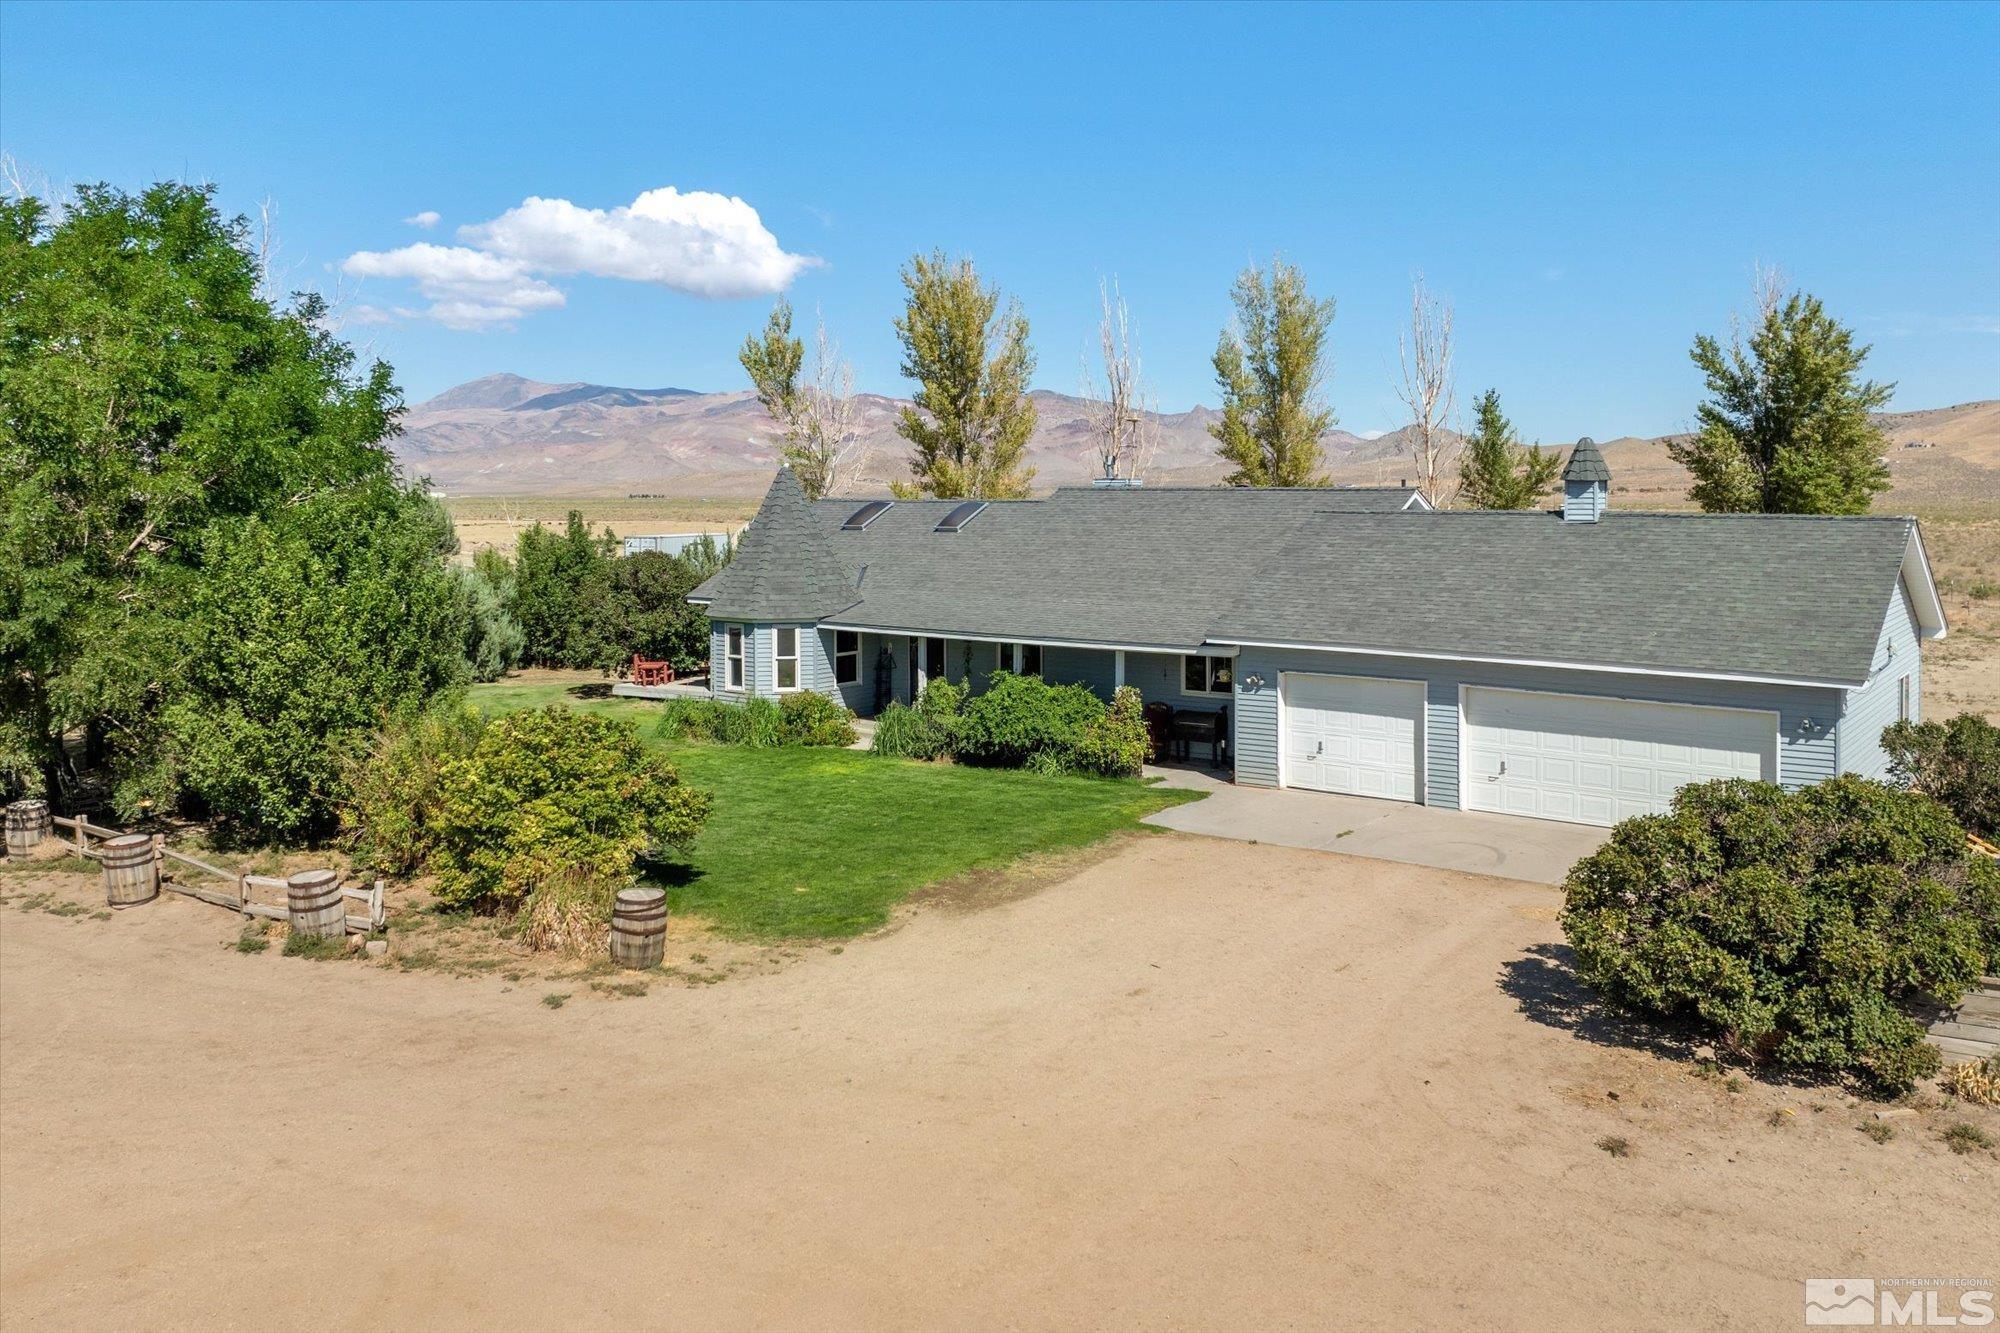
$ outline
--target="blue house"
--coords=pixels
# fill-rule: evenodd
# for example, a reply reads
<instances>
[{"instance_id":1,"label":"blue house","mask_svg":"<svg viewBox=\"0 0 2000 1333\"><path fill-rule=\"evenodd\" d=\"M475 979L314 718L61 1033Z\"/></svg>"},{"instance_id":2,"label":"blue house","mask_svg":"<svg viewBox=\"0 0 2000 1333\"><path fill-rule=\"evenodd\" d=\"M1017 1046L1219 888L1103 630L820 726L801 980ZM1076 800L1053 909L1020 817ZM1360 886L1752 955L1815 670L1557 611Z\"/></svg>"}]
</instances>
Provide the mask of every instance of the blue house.
<instances>
[{"instance_id":1,"label":"blue house","mask_svg":"<svg viewBox=\"0 0 2000 1333\"><path fill-rule=\"evenodd\" d=\"M1085 685L1103 696L1131 684L1149 701L1223 714L1233 780L1598 824L1662 808L1680 784L1720 777L1766 778L1793 787L1843 772L1883 776L1882 728L1920 713L1920 644L1947 629L1914 519L1619 512L1608 507L1610 475L1598 448L1584 440L1570 456L1559 510L1434 512L1410 489L1073 488L1028 501L807 500L789 473L780 471L728 566L692 595L711 619L711 690L724 699L816 689L869 716L940 677L978 689L1000 668Z\"/></svg>"}]
</instances>

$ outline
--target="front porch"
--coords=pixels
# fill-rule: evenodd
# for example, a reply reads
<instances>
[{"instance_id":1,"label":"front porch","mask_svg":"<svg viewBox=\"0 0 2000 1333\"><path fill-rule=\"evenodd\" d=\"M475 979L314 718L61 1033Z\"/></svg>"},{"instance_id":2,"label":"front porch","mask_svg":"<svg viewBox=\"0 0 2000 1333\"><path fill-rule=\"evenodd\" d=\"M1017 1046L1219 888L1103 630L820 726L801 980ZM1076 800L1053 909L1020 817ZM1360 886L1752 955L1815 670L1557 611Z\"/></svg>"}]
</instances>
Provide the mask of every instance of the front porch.
<instances>
[{"instance_id":1,"label":"front porch","mask_svg":"<svg viewBox=\"0 0 2000 1333\"><path fill-rule=\"evenodd\" d=\"M875 716L890 703L912 704L929 681L941 678L977 694L986 688L997 671L1034 674L1053 684L1081 685L1109 703L1118 687L1135 687L1149 708L1161 705L1178 713L1219 720L1222 744L1213 752L1207 739L1190 740L1181 761L1171 760L1175 745L1162 753L1171 763L1184 761L1194 770L1228 773L1233 763L1233 657L1188 655L1135 649L1088 648L1054 643L1008 642L950 636L883 634L869 631L820 631L827 638L826 659L835 666L835 686L843 702L864 719Z\"/></svg>"}]
</instances>

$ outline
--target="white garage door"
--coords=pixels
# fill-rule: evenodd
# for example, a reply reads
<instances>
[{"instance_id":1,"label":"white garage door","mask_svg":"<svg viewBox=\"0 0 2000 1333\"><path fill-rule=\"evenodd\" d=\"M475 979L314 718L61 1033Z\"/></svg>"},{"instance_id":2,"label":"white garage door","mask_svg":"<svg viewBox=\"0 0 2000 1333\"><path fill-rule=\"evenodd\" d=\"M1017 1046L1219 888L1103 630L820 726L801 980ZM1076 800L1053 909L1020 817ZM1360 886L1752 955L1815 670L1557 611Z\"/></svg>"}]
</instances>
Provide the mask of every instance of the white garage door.
<instances>
[{"instance_id":1,"label":"white garage door","mask_svg":"<svg viewBox=\"0 0 2000 1333\"><path fill-rule=\"evenodd\" d=\"M1473 687L1464 690L1464 807L1606 826L1633 815L1665 811L1673 792L1686 783L1733 777L1776 780L1776 718L1766 711L1701 707Z\"/></svg>"},{"instance_id":2,"label":"white garage door","mask_svg":"<svg viewBox=\"0 0 2000 1333\"><path fill-rule=\"evenodd\" d=\"M1422 682L1283 672L1281 679L1282 725L1285 767L1283 780L1286 786L1415 802L1420 786L1422 725L1425 691Z\"/></svg>"}]
</instances>

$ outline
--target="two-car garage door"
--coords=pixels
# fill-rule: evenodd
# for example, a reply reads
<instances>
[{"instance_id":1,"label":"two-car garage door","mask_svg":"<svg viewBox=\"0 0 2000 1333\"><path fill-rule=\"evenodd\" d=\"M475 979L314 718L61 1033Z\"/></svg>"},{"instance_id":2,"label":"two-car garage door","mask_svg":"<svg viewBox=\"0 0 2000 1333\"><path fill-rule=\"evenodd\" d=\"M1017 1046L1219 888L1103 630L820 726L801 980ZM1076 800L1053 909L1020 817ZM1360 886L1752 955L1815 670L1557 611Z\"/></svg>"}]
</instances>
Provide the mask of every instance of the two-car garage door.
<instances>
[{"instance_id":1,"label":"two-car garage door","mask_svg":"<svg viewBox=\"0 0 2000 1333\"><path fill-rule=\"evenodd\" d=\"M1776 718L1766 711L1467 686L1462 690L1461 801L1463 808L1601 825L1666 809L1674 791L1684 784L1719 778L1777 779ZM1280 675L1282 782L1285 786L1406 801L1422 800L1426 686L1420 681L1287 672Z\"/></svg>"},{"instance_id":2,"label":"two-car garage door","mask_svg":"<svg viewBox=\"0 0 2000 1333\"><path fill-rule=\"evenodd\" d=\"M1720 778L1777 779L1776 720L1770 712L1474 687L1465 688L1462 699L1463 807L1606 826L1633 815L1665 811L1674 791L1684 784Z\"/></svg>"}]
</instances>

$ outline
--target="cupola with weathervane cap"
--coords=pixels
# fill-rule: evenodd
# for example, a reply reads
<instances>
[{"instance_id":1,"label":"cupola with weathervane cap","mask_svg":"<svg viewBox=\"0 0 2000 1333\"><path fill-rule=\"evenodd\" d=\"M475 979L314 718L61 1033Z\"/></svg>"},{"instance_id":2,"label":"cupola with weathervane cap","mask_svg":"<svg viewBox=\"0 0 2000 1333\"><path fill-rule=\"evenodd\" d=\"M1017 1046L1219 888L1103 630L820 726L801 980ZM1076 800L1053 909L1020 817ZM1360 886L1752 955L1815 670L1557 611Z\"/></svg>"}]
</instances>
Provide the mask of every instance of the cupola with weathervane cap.
<instances>
[{"instance_id":1,"label":"cupola with weathervane cap","mask_svg":"<svg viewBox=\"0 0 2000 1333\"><path fill-rule=\"evenodd\" d=\"M1566 522L1596 522L1607 509L1610 474L1600 449L1591 438L1585 437L1578 440L1570 454L1563 475L1564 496L1562 514Z\"/></svg>"}]
</instances>

